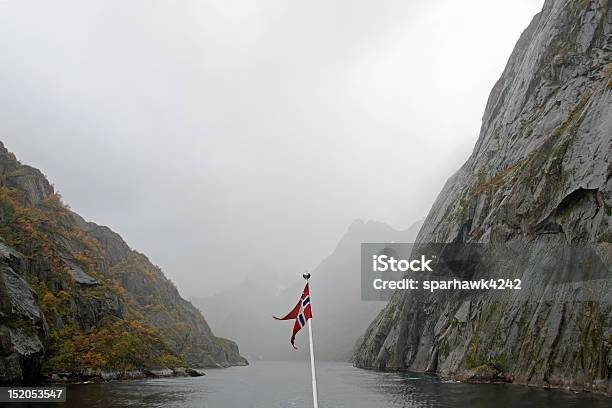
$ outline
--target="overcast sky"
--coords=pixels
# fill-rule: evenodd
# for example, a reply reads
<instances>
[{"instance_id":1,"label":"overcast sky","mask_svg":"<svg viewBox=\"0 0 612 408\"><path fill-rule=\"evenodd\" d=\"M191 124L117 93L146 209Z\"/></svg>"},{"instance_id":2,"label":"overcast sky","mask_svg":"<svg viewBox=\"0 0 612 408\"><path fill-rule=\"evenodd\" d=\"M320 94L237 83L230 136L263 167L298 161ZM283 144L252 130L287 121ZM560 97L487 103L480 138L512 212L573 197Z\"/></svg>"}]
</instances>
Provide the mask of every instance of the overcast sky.
<instances>
[{"instance_id":1,"label":"overcast sky","mask_svg":"<svg viewBox=\"0 0 612 408\"><path fill-rule=\"evenodd\" d=\"M488 93L502 71L516 40L542 6L543 0L409 1L222 0L208 1L34 1L0 0L0 139L23 162L41 169L75 212L120 233L132 247L148 255L174 281L184 296L204 296L236 284L257 264L271 265L290 275L313 267L328 254L355 218L380 220L402 230L426 215L446 179L467 159L476 140Z\"/></svg>"}]
</instances>

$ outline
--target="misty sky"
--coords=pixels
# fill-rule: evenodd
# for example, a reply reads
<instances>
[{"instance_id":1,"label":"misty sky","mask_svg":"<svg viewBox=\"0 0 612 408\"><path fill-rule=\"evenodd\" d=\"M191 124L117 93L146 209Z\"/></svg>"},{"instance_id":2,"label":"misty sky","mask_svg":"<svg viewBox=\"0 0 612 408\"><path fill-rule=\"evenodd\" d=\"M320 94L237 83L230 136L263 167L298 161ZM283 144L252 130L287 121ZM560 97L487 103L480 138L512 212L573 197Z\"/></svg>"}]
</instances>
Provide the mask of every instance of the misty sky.
<instances>
[{"instance_id":1,"label":"misty sky","mask_svg":"<svg viewBox=\"0 0 612 408\"><path fill-rule=\"evenodd\" d=\"M148 255L174 281L184 296L203 296L231 286L258 265L269 265L291 276L316 265L332 248L355 218L380 220L402 230L426 215L446 179L467 159L476 140L488 93L501 72L520 33L541 8L543 0L413 1L280 1L276 0L154 1L34 1L0 0L0 139L23 162L42 169L73 210L120 233L132 247Z\"/></svg>"}]
</instances>

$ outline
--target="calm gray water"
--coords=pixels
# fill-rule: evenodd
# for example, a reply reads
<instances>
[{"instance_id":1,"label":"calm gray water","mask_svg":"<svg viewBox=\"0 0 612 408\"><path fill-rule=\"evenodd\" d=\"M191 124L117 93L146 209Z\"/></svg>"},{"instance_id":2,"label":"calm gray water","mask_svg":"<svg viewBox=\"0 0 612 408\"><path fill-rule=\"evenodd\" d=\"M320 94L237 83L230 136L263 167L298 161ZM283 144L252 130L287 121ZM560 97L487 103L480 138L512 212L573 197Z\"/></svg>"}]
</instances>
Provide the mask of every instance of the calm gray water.
<instances>
[{"instance_id":1,"label":"calm gray water","mask_svg":"<svg viewBox=\"0 0 612 408\"><path fill-rule=\"evenodd\" d=\"M268 408L312 407L310 380L310 369L308 363L286 362L255 362L251 366L209 370L205 377L161 379L93 384L73 385L68 388L66 405L54 404L48 406L72 408L145 407ZM559 390L545 390L515 385L495 384L477 385L443 381L436 377L414 374L378 372L358 369L344 363L319 363L317 367L320 408L443 407L468 407L472 408L489 407L501 408L506 407L584 407L595 408L612 406L612 399L587 393L577 393ZM40 408L45 404L37 403L29 406Z\"/></svg>"}]
</instances>

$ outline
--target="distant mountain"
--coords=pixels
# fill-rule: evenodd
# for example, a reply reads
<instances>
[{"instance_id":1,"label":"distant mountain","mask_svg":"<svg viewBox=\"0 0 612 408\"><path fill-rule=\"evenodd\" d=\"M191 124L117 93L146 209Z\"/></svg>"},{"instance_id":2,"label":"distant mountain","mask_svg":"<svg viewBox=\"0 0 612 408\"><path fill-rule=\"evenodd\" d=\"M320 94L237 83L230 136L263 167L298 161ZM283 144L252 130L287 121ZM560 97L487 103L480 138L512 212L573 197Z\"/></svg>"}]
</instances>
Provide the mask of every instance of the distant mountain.
<instances>
[{"instance_id":1,"label":"distant mountain","mask_svg":"<svg viewBox=\"0 0 612 408\"><path fill-rule=\"evenodd\" d=\"M180 296L176 288L146 256L131 249L120 236L106 227L86 221L63 204L46 178L39 170L20 163L0 142L0 383L17 383L37 380L42 374L64 373L93 376L111 372L164 369L190 365L200 367L242 365L246 364L234 342L215 336L200 312Z\"/></svg>"},{"instance_id":2,"label":"distant mountain","mask_svg":"<svg viewBox=\"0 0 612 408\"><path fill-rule=\"evenodd\" d=\"M279 273L263 265L254 267L243 282L230 289L205 298L190 297L190 301L201 310L209 310L209 320L219 333L224 336L234 338L241 342L241 351L249 360L262 359L273 359L277 355L277 349L281 345L285 345L282 341L286 336L286 330L283 330L282 325L274 324L271 316L275 313L275 301L287 287L283 282ZM240 340L233 336L238 335Z\"/></svg>"},{"instance_id":3,"label":"distant mountain","mask_svg":"<svg viewBox=\"0 0 612 408\"><path fill-rule=\"evenodd\" d=\"M349 360L355 342L383 306L382 302L361 301L360 276L360 247L362 242L414 242L423 221L418 222L405 231L397 231L383 223L373 221L365 222L358 220L352 223L332 253L313 270L310 284L314 316L313 321L317 358L324 360ZM287 275L261 266L255 269L243 283L231 289L207 298L191 298L192 302L203 310L208 310L219 332L240 342L243 352L249 359L288 359L303 358L307 349L306 334L297 337L298 351L294 351L288 343L293 323L274 321L271 316L283 314L295 305L305 283L301 276L302 272L297 270L290 286L286 286Z\"/></svg>"}]
</instances>

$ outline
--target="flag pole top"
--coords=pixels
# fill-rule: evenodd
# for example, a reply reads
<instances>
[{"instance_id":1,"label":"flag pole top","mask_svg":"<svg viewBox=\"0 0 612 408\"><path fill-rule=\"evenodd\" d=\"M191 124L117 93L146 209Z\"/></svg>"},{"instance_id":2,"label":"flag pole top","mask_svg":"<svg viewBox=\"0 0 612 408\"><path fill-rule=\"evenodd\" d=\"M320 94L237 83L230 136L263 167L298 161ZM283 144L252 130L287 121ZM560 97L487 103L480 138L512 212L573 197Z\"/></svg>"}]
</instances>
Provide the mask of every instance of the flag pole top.
<instances>
[{"instance_id":1,"label":"flag pole top","mask_svg":"<svg viewBox=\"0 0 612 408\"><path fill-rule=\"evenodd\" d=\"M306 272L303 274L303 278L308 281L311 275L310 273Z\"/></svg>"}]
</instances>

